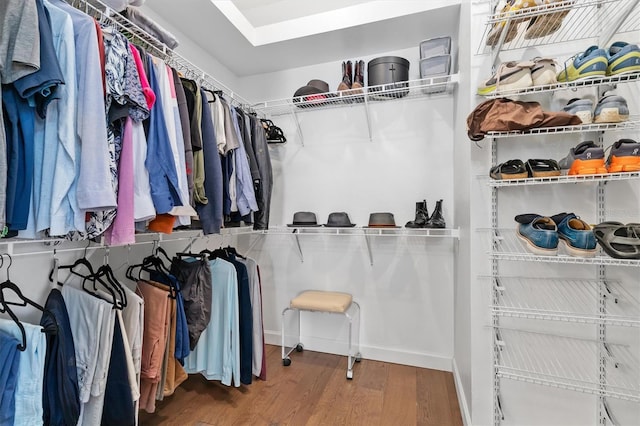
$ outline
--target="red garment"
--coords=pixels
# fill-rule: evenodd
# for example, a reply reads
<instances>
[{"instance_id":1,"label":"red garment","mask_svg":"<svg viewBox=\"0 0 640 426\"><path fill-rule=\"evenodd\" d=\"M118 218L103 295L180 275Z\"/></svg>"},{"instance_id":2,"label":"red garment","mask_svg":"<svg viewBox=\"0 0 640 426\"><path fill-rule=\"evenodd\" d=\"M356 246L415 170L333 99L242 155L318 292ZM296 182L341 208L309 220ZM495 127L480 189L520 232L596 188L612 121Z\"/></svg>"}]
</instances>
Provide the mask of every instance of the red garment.
<instances>
[{"instance_id":1,"label":"red garment","mask_svg":"<svg viewBox=\"0 0 640 426\"><path fill-rule=\"evenodd\" d=\"M102 30L99 23L94 18L94 24L96 28L97 40L98 38L99 57L101 66L102 76L103 96L106 96L106 83L105 60L105 50L104 41L103 37Z\"/></svg>"},{"instance_id":2,"label":"red garment","mask_svg":"<svg viewBox=\"0 0 640 426\"><path fill-rule=\"evenodd\" d=\"M484 102L477 106L467 118L467 128L469 139L476 141L483 139L487 132L496 131L521 131L541 127L569 126L582 124L581 120L575 115L562 112L545 112L538 102L531 102L515 101L505 98L498 98Z\"/></svg>"}]
</instances>

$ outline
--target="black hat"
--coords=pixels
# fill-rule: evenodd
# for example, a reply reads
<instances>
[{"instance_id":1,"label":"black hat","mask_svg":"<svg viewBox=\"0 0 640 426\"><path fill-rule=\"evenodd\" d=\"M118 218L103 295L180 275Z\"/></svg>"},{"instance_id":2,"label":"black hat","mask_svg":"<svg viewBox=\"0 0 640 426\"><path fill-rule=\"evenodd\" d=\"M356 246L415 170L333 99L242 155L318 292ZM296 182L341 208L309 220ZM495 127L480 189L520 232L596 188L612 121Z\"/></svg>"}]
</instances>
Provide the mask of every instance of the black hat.
<instances>
[{"instance_id":1,"label":"black hat","mask_svg":"<svg viewBox=\"0 0 640 426\"><path fill-rule=\"evenodd\" d=\"M382 212L380 213L371 213L369 219L368 228L400 228L400 226L396 226L393 214L386 212Z\"/></svg>"},{"instance_id":2,"label":"black hat","mask_svg":"<svg viewBox=\"0 0 640 426\"><path fill-rule=\"evenodd\" d=\"M334 212L329 214L327 222L324 226L327 227L353 227L356 225L351 222L347 213L343 212Z\"/></svg>"},{"instance_id":3,"label":"black hat","mask_svg":"<svg viewBox=\"0 0 640 426\"><path fill-rule=\"evenodd\" d=\"M294 97L304 96L317 94L328 93L329 91L329 87L328 83L317 79L313 79L308 82L307 85L300 88L294 93Z\"/></svg>"},{"instance_id":4,"label":"black hat","mask_svg":"<svg viewBox=\"0 0 640 426\"><path fill-rule=\"evenodd\" d=\"M317 223L316 214L312 212L295 212L293 218L293 223L286 226L291 227L315 227L322 226Z\"/></svg>"}]
</instances>

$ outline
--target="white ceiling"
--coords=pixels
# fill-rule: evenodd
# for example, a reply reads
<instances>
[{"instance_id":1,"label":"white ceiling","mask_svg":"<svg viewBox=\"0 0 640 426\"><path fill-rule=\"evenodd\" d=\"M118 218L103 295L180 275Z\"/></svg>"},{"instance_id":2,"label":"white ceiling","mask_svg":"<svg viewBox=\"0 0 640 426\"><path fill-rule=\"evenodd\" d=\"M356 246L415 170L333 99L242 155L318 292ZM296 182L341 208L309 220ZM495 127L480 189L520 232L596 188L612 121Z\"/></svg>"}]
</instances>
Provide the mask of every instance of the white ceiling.
<instances>
[{"instance_id":1,"label":"white ceiling","mask_svg":"<svg viewBox=\"0 0 640 426\"><path fill-rule=\"evenodd\" d=\"M432 37L457 34L459 1L445 0L388 0L384 1L336 0L147 0L144 7L194 42L239 77L290 69L315 64L349 59L418 46L421 40Z\"/></svg>"}]
</instances>

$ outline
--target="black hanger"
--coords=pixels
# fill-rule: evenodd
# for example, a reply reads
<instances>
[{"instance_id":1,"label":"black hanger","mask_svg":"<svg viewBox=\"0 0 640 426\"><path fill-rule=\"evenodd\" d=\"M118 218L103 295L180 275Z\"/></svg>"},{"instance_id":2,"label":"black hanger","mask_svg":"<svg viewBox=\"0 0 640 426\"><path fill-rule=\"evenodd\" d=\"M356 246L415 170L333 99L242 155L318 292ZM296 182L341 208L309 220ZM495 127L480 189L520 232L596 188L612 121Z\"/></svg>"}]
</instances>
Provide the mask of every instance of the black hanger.
<instances>
[{"instance_id":1,"label":"black hanger","mask_svg":"<svg viewBox=\"0 0 640 426\"><path fill-rule=\"evenodd\" d=\"M46 310L42 306L25 296L17 285L10 280L9 271L12 264L12 259L10 255L6 254L10 261L9 265L7 268L7 280L1 283L0 284L0 312L6 312L16 324L19 328L22 336L22 343L17 346L20 351L24 351L27 345L26 338L26 332L23 325L11 309L9 305L20 306L25 306L30 305L43 312ZM5 300L4 293L4 289L10 289L17 295L21 302L13 302ZM1 267L4 262L4 255L0 255L2 262Z\"/></svg>"},{"instance_id":2,"label":"black hanger","mask_svg":"<svg viewBox=\"0 0 640 426\"><path fill-rule=\"evenodd\" d=\"M246 257L238 253L236 249L234 247L228 246L223 249L227 252L227 253L232 254L237 257L239 257L246 260Z\"/></svg>"},{"instance_id":3,"label":"black hanger","mask_svg":"<svg viewBox=\"0 0 640 426\"><path fill-rule=\"evenodd\" d=\"M95 283L100 282L107 290L110 288L114 290L115 295L119 296L119 300L116 305L120 309L121 309L127 306L127 301L125 292L121 284L115 276L111 267L109 264L108 259L109 248L107 246L105 253L105 260L92 277L89 277L94 281L94 290L96 290Z\"/></svg>"}]
</instances>

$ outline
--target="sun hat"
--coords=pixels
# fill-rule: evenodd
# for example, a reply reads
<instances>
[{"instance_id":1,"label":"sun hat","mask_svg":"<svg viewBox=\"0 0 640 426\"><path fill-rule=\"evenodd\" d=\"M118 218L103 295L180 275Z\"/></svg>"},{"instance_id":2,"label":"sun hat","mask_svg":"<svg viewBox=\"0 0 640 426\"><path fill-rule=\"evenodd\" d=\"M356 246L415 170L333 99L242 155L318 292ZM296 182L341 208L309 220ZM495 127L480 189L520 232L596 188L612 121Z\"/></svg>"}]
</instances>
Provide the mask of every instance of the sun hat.
<instances>
[{"instance_id":1,"label":"sun hat","mask_svg":"<svg viewBox=\"0 0 640 426\"><path fill-rule=\"evenodd\" d=\"M322 226L317 223L316 214L312 212L295 212L293 216L293 223L286 225L289 227L315 227Z\"/></svg>"},{"instance_id":2,"label":"sun hat","mask_svg":"<svg viewBox=\"0 0 640 426\"><path fill-rule=\"evenodd\" d=\"M399 228L401 227L396 225L393 214L388 212L379 212L377 213L371 213L369 219L368 228Z\"/></svg>"},{"instance_id":3,"label":"sun hat","mask_svg":"<svg viewBox=\"0 0 640 426\"><path fill-rule=\"evenodd\" d=\"M327 222L324 226L327 227L353 227L356 225L351 222L349 217L346 212L334 212L329 214Z\"/></svg>"}]
</instances>

